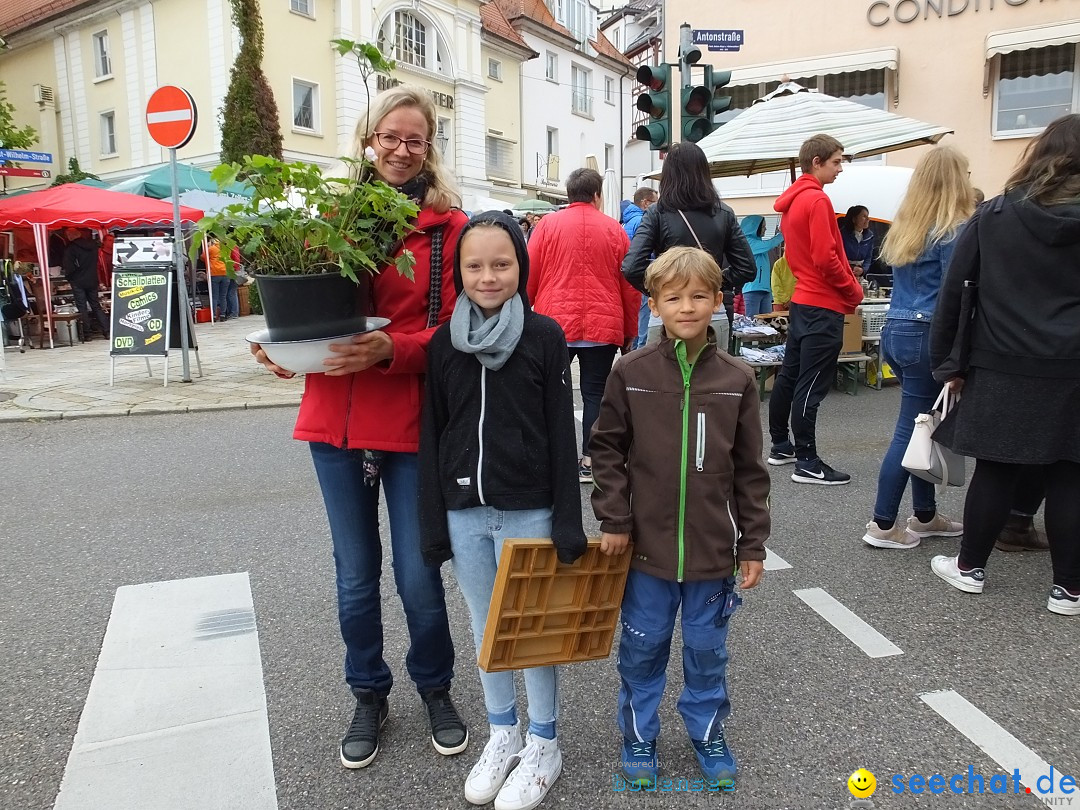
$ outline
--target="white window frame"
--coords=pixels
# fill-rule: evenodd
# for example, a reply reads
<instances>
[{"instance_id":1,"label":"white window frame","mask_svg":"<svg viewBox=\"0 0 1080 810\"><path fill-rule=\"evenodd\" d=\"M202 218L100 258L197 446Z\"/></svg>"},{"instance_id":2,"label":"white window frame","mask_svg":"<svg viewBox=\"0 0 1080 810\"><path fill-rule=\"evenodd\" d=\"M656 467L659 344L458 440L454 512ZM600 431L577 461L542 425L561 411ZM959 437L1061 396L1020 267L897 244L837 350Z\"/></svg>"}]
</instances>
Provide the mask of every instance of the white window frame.
<instances>
[{"instance_id":1,"label":"white window frame","mask_svg":"<svg viewBox=\"0 0 1080 810\"><path fill-rule=\"evenodd\" d=\"M558 83L558 54L551 51L546 51L545 56L545 78L550 82Z\"/></svg>"},{"instance_id":2,"label":"white window frame","mask_svg":"<svg viewBox=\"0 0 1080 810\"><path fill-rule=\"evenodd\" d=\"M503 78L502 62L496 59L488 57L488 62L487 77L490 79L501 82Z\"/></svg>"},{"instance_id":3,"label":"white window frame","mask_svg":"<svg viewBox=\"0 0 1080 810\"><path fill-rule=\"evenodd\" d=\"M104 80L113 78L111 59L109 53L109 31L105 29L92 34L92 40L95 76L95 80Z\"/></svg>"},{"instance_id":4,"label":"white window frame","mask_svg":"<svg viewBox=\"0 0 1080 810\"><path fill-rule=\"evenodd\" d=\"M605 82L604 87L604 99L606 103L615 106L615 80L610 76L605 76L604 79Z\"/></svg>"},{"instance_id":5,"label":"white window frame","mask_svg":"<svg viewBox=\"0 0 1080 810\"><path fill-rule=\"evenodd\" d=\"M593 118L592 97L592 71L573 62L571 68L571 112L576 115L588 118Z\"/></svg>"},{"instance_id":6,"label":"white window frame","mask_svg":"<svg viewBox=\"0 0 1080 810\"><path fill-rule=\"evenodd\" d=\"M299 78L292 77L292 105L291 109L292 115L292 132L309 135L321 135L320 118L320 87L318 83ZM296 93L299 87L311 90L311 127L306 127L297 123L298 110Z\"/></svg>"},{"instance_id":7,"label":"white window frame","mask_svg":"<svg viewBox=\"0 0 1080 810\"><path fill-rule=\"evenodd\" d=\"M515 164L516 142L503 137L487 134L485 138L485 168L488 179L503 180L515 183L516 168ZM490 158L490 150L494 144L496 153L500 153L505 159L505 164L497 161L494 165Z\"/></svg>"},{"instance_id":8,"label":"white window frame","mask_svg":"<svg viewBox=\"0 0 1080 810\"><path fill-rule=\"evenodd\" d=\"M1030 127L1025 129L997 130L999 95L998 91L1001 75L1001 62L1003 54L998 54L993 57L992 73L993 79L991 85L992 89L991 132L992 140L1008 140L1022 138L1030 138L1038 135L1043 131L1044 127ZM1070 113L1080 112L1080 43L1075 43L1074 48L1074 53L1071 108Z\"/></svg>"},{"instance_id":9,"label":"white window frame","mask_svg":"<svg viewBox=\"0 0 1080 810\"><path fill-rule=\"evenodd\" d=\"M118 151L116 131L116 118L115 109L112 109L99 112L100 158L110 158L118 156ZM106 151L107 140L111 140L111 151Z\"/></svg>"},{"instance_id":10,"label":"white window frame","mask_svg":"<svg viewBox=\"0 0 1080 810\"><path fill-rule=\"evenodd\" d=\"M380 27L376 43L384 53L397 62L397 68L409 71L423 71L445 77L450 71L450 54L447 49L450 43L446 38L442 37L438 28L430 17L412 7L397 9L388 14ZM404 49L398 39L398 21L413 25L414 30L422 33L419 56L414 56L416 48Z\"/></svg>"},{"instance_id":11,"label":"white window frame","mask_svg":"<svg viewBox=\"0 0 1080 810\"><path fill-rule=\"evenodd\" d=\"M310 19L315 19L315 10L314 6L315 0L289 0L290 6L290 12Z\"/></svg>"}]
</instances>

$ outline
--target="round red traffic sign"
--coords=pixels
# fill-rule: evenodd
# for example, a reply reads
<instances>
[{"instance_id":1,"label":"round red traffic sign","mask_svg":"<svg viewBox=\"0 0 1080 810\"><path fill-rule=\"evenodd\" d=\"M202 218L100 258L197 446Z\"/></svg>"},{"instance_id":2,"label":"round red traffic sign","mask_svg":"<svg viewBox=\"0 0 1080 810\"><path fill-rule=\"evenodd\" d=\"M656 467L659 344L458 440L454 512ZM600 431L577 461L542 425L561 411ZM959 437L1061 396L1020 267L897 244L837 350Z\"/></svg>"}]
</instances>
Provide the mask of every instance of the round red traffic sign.
<instances>
[{"instance_id":1,"label":"round red traffic sign","mask_svg":"<svg viewBox=\"0 0 1080 810\"><path fill-rule=\"evenodd\" d=\"M168 85L160 87L151 95L146 108L146 123L150 135L156 143L165 148L180 148L189 142L195 131L197 122L197 108L191 95L184 88Z\"/></svg>"}]
</instances>

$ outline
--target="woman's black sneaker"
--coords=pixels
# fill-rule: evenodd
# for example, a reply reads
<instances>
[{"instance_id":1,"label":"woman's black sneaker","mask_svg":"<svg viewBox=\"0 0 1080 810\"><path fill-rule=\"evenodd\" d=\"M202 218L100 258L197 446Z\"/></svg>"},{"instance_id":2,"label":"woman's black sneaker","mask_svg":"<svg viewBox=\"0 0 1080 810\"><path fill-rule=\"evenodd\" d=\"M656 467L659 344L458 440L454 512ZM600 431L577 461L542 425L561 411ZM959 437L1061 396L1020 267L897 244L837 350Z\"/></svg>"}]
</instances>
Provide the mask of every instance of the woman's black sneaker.
<instances>
[{"instance_id":1,"label":"woman's black sneaker","mask_svg":"<svg viewBox=\"0 0 1080 810\"><path fill-rule=\"evenodd\" d=\"M795 463L796 459L796 453L792 444L789 442L779 445L773 445L767 460L769 465L777 466Z\"/></svg>"},{"instance_id":2,"label":"woman's black sneaker","mask_svg":"<svg viewBox=\"0 0 1080 810\"><path fill-rule=\"evenodd\" d=\"M849 474L838 472L818 458L809 461L797 460L791 478L795 483L822 485L844 485L850 483L851 478Z\"/></svg>"},{"instance_id":3,"label":"woman's black sneaker","mask_svg":"<svg viewBox=\"0 0 1080 810\"><path fill-rule=\"evenodd\" d=\"M354 769L366 767L374 760L378 752L380 731L388 716L388 703L386 697L378 697L373 690L354 689L357 701L356 707L352 721L341 743L340 756L342 764L347 768Z\"/></svg>"},{"instance_id":4,"label":"woman's black sneaker","mask_svg":"<svg viewBox=\"0 0 1080 810\"><path fill-rule=\"evenodd\" d=\"M422 691L421 696L427 708L431 727L431 737L434 748L441 754L449 756L464 751L468 744L468 730L450 699L448 687Z\"/></svg>"}]
</instances>

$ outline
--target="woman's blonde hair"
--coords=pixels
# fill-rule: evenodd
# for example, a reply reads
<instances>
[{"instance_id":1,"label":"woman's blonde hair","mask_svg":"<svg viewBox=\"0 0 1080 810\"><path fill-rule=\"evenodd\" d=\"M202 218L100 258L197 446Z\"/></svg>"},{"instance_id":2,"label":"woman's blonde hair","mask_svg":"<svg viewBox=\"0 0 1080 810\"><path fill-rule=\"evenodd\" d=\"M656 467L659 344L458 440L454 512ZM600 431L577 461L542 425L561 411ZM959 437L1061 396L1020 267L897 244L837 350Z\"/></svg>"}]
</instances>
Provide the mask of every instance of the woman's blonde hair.
<instances>
[{"instance_id":1,"label":"woman's blonde hair","mask_svg":"<svg viewBox=\"0 0 1080 810\"><path fill-rule=\"evenodd\" d=\"M644 285L652 298L658 297L663 287L670 284L680 289L693 280L701 280L709 289L720 293L723 279L721 269L710 254L696 247L677 246L669 249L662 254L649 265L645 274Z\"/></svg>"},{"instance_id":2,"label":"woman's blonde hair","mask_svg":"<svg viewBox=\"0 0 1080 810\"><path fill-rule=\"evenodd\" d=\"M435 141L438 126L436 108L430 92L421 87L413 85L397 85L378 94L371 103L367 114L361 114L357 122L349 155L358 159L362 157L380 123L390 112L401 107L414 107L422 113L428 125L427 140L432 142L425 156L421 172L428 177L428 186L423 205L432 208L438 213L444 213L453 207L460 207L461 199L453 175L443 166L441 153ZM349 175L356 179L356 170L353 166Z\"/></svg>"},{"instance_id":3,"label":"woman's blonde hair","mask_svg":"<svg viewBox=\"0 0 1080 810\"><path fill-rule=\"evenodd\" d=\"M974 190L970 183L968 159L956 148L947 145L934 147L920 159L913 173L906 193L900 204L895 218L882 246L881 257L893 267L913 263L929 244L954 235L974 211Z\"/></svg>"}]
</instances>

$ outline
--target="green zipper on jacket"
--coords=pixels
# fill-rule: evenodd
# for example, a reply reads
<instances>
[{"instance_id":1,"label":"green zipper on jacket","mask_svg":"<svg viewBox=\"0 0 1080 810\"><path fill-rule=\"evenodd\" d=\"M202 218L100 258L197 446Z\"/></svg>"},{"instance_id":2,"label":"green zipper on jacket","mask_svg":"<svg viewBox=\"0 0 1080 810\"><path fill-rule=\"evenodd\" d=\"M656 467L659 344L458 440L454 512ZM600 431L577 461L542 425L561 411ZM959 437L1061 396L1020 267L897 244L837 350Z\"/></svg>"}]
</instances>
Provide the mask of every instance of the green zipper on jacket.
<instances>
[{"instance_id":1,"label":"green zipper on jacket","mask_svg":"<svg viewBox=\"0 0 1080 810\"><path fill-rule=\"evenodd\" d=\"M690 379L694 366L693 362L687 362L686 345L682 340L675 339L675 354L678 361L683 380L683 399L681 404L682 420L682 433L679 502L677 529L678 558L677 581L682 582L684 575L685 552L684 545L688 453L690 406Z\"/></svg>"}]
</instances>

